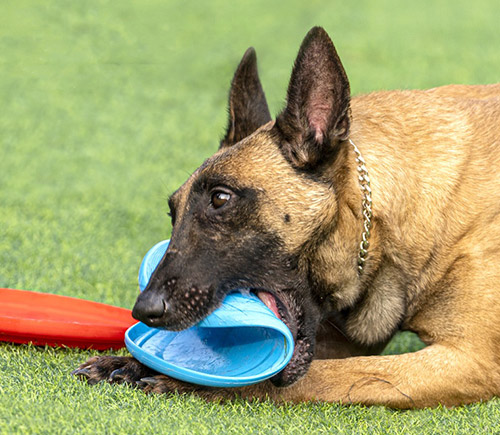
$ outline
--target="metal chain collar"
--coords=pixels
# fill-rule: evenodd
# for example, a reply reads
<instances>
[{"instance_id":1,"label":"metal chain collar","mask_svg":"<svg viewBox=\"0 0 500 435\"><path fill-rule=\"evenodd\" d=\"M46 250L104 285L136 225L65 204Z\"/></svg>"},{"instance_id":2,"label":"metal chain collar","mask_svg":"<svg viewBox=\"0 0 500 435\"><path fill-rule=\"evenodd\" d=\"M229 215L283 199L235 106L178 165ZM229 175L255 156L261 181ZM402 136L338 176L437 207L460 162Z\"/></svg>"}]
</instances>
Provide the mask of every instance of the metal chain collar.
<instances>
[{"instance_id":1,"label":"metal chain collar","mask_svg":"<svg viewBox=\"0 0 500 435\"><path fill-rule=\"evenodd\" d=\"M350 143L353 147L356 157L359 184L363 195L362 205L363 225L364 229L362 235L362 240L359 245L360 249L358 255L358 272L360 276L363 272L368 253L370 233L372 226L372 198L371 196L372 192L370 186L370 180L365 161L356 145L349 139Z\"/></svg>"}]
</instances>

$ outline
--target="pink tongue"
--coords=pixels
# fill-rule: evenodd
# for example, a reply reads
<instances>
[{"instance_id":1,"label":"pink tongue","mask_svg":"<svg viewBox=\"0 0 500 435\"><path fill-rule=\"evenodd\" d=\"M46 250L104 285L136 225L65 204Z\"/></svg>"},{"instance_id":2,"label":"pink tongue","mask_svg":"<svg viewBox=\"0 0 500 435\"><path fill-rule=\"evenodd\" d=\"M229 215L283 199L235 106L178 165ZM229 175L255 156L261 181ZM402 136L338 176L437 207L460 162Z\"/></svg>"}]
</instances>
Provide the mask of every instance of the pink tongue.
<instances>
[{"instance_id":1,"label":"pink tongue","mask_svg":"<svg viewBox=\"0 0 500 435\"><path fill-rule=\"evenodd\" d=\"M259 291L258 290L257 295L262 302L279 318L280 318L275 298L269 293L264 291Z\"/></svg>"}]
</instances>

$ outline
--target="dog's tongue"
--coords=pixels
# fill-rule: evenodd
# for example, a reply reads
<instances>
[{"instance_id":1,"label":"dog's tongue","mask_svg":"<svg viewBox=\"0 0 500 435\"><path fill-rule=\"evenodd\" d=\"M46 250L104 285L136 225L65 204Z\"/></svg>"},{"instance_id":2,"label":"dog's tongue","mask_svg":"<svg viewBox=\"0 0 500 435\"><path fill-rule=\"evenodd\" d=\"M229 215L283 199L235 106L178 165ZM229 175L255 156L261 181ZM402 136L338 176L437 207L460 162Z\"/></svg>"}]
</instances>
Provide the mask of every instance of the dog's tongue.
<instances>
[{"instance_id":1,"label":"dog's tongue","mask_svg":"<svg viewBox=\"0 0 500 435\"><path fill-rule=\"evenodd\" d=\"M259 291L258 290L257 295L262 302L275 314L277 318L280 318L277 305L276 303L276 299L269 293L264 291Z\"/></svg>"}]
</instances>

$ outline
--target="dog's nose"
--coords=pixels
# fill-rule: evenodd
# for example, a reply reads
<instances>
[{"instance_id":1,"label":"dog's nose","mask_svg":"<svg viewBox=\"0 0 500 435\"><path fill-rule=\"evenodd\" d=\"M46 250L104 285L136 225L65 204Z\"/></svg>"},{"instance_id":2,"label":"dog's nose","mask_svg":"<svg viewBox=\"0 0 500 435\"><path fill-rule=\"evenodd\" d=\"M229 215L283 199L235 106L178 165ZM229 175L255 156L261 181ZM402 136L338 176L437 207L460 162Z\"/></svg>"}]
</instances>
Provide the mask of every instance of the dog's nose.
<instances>
[{"instance_id":1,"label":"dog's nose","mask_svg":"<svg viewBox=\"0 0 500 435\"><path fill-rule=\"evenodd\" d=\"M156 292L150 291L145 291L139 295L132 312L132 316L136 319L150 326L159 326L160 322L166 311L167 307L167 303L162 295Z\"/></svg>"}]
</instances>

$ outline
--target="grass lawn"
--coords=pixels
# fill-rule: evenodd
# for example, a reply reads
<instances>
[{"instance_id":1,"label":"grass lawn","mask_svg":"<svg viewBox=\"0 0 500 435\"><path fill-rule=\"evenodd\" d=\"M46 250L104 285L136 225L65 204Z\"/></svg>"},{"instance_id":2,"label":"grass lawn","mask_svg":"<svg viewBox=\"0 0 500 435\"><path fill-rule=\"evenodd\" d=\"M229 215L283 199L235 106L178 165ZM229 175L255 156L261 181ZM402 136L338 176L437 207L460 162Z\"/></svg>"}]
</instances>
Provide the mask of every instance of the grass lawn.
<instances>
[{"instance_id":1,"label":"grass lawn","mask_svg":"<svg viewBox=\"0 0 500 435\"><path fill-rule=\"evenodd\" d=\"M245 48L253 44L259 57L261 75L272 112L277 113L283 103L291 66L302 38L312 25L323 25L333 38L348 73L353 94L387 88L424 88L450 83L489 83L499 81L500 61L499 4L497 0L424 0L419 2L381 1L300 0L235 2L219 0L200 2L156 0L130 1L104 1L22 0L2 2L0 19L0 287L28 289L80 297L130 308L137 296L137 271L143 255L154 243L170 236L166 199L204 159L214 152L226 121L226 97L231 76ZM222 405L207 404L194 397L151 397L124 386L101 385L88 387L68 374L92 352L0 344L0 433L334 433L489 433L500 433L500 400L458 408L400 412L378 407L307 404L277 407L273 404L239 402ZM412 335L401 335L391 342L387 353L416 350L421 345Z\"/></svg>"}]
</instances>

